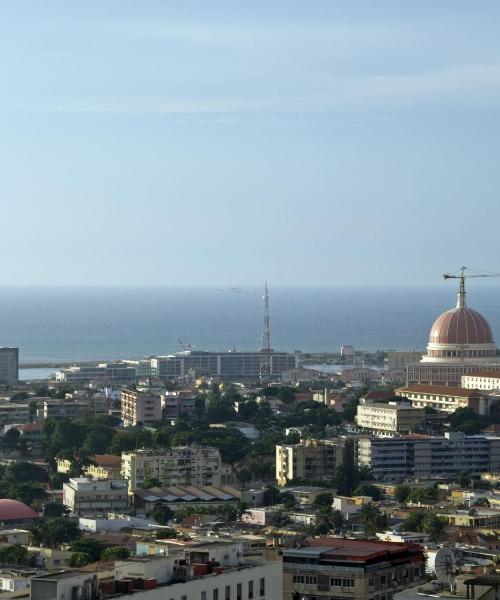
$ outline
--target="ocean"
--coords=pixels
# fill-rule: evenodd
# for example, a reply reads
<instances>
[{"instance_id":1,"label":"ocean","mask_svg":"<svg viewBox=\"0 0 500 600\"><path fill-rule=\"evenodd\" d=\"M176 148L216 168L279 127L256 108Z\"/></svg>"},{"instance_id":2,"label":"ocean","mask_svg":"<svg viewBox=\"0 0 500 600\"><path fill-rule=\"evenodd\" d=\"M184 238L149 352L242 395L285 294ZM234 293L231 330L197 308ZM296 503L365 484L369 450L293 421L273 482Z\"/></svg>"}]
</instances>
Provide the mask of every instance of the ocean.
<instances>
[{"instance_id":1,"label":"ocean","mask_svg":"<svg viewBox=\"0 0 500 600\"><path fill-rule=\"evenodd\" d=\"M262 291L253 288L5 288L0 289L0 346L19 346L21 363L131 358L176 352L182 349L181 342L199 350L258 349L262 327ZM324 351L338 351L343 343L362 350L393 349L401 350L424 349L429 330L437 314L455 305L457 285L448 282L434 288L302 288L270 287L271 342L273 348L281 350ZM500 288L478 284L470 287L468 299L471 306L482 313L489 321L498 341L500 332Z\"/></svg>"}]
</instances>

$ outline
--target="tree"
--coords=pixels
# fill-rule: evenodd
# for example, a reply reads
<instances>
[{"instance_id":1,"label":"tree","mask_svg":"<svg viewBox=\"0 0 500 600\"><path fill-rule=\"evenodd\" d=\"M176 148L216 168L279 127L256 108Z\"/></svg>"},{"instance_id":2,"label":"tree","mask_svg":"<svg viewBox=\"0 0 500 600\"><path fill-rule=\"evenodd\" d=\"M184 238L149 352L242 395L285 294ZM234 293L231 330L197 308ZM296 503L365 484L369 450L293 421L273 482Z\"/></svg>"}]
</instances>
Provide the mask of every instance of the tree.
<instances>
[{"instance_id":1,"label":"tree","mask_svg":"<svg viewBox=\"0 0 500 600\"><path fill-rule=\"evenodd\" d=\"M83 552L76 552L71 555L69 562L69 567L81 567L86 565L92 562L90 557L87 553Z\"/></svg>"},{"instance_id":2,"label":"tree","mask_svg":"<svg viewBox=\"0 0 500 600\"><path fill-rule=\"evenodd\" d=\"M333 485L337 488L337 492L341 495L351 496L354 490L357 486L361 478L360 470L358 468L355 461L354 445L352 440L346 440L343 452L343 463L336 468L334 474Z\"/></svg>"},{"instance_id":3,"label":"tree","mask_svg":"<svg viewBox=\"0 0 500 600\"><path fill-rule=\"evenodd\" d=\"M281 502L284 506L285 509L289 511L296 510L299 504L295 496L290 492L286 491L281 494L281 499L280 497Z\"/></svg>"},{"instance_id":4,"label":"tree","mask_svg":"<svg viewBox=\"0 0 500 600\"><path fill-rule=\"evenodd\" d=\"M1 496L18 500L35 508L37 508L45 503L47 499L47 493L43 485L29 482L15 483L7 481L0 481Z\"/></svg>"},{"instance_id":5,"label":"tree","mask_svg":"<svg viewBox=\"0 0 500 600\"><path fill-rule=\"evenodd\" d=\"M439 493L437 487L416 487L411 490L408 500L416 504L433 504L439 500Z\"/></svg>"},{"instance_id":6,"label":"tree","mask_svg":"<svg viewBox=\"0 0 500 600\"><path fill-rule=\"evenodd\" d=\"M383 495L380 489L374 485L370 484L362 484L358 485L354 491L354 495L361 496L367 496L371 497L375 501L379 501L382 499Z\"/></svg>"},{"instance_id":7,"label":"tree","mask_svg":"<svg viewBox=\"0 0 500 600\"><path fill-rule=\"evenodd\" d=\"M69 543L75 540L81 536L77 523L67 518L42 518L31 527L30 532L33 542L36 545L54 548L64 543Z\"/></svg>"},{"instance_id":8,"label":"tree","mask_svg":"<svg viewBox=\"0 0 500 600\"><path fill-rule=\"evenodd\" d=\"M247 467L244 467L238 471L236 476L239 483L244 484L251 482L253 478L252 473Z\"/></svg>"},{"instance_id":9,"label":"tree","mask_svg":"<svg viewBox=\"0 0 500 600\"><path fill-rule=\"evenodd\" d=\"M48 482L49 478L46 470L40 466L26 461L11 462L5 470L4 479L14 482L21 482L44 483Z\"/></svg>"},{"instance_id":10,"label":"tree","mask_svg":"<svg viewBox=\"0 0 500 600\"><path fill-rule=\"evenodd\" d=\"M342 531L345 527L345 519L340 511L332 509L331 507L323 506L319 510L316 517L316 521L313 530L313 535L328 535L333 529L337 532Z\"/></svg>"},{"instance_id":11,"label":"tree","mask_svg":"<svg viewBox=\"0 0 500 600\"><path fill-rule=\"evenodd\" d=\"M318 495L313 502L313 506L318 507L331 507L333 502L333 494L329 492L323 492L319 494Z\"/></svg>"},{"instance_id":12,"label":"tree","mask_svg":"<svg viewBox=\"0 0 500 600\"><path fill-rule=\"evenodd\" d=\"M289 517L285 511L279 510L272 515L270 519L270 524L275 527L284 527L292 522Z\"/></svg>"},{"instance_id":13,"label":"tree","mask_svg":"<svg viewBox=\"0 0 500 600\"><path fill-rule=\"evenodd\" d=\"M125 560L130 557L130 553L128 549L120 546L112 547L107 548L102 552L101 556L101 560L108 561ZM162 538L164 532L162 530Z\"/></svg>"},{"instance_id":14,"label":"tree","mask_svg":"<svg viewBox=\"0 0 500 600\"><path fill-rule=\"evenodd\" d=\"M30 554L26 548L18 543L11 545L0 547L0 564L11 565L34 565L34 556Z\"/></svg>"},{"instance_id":15,"label":"tree","mask_svg":"<svg viewBox=\"0 0 500 600\"><path fill-rule=\"evenodd\" d=\"M65 505L60 502L54 501L55 502L50 502L44 505L43 510L43 517L63 517L68 515L70 511Z\"/></svg>"},{"instance_id":16,"label":"tree","mask_svg":"<svg viewBox=\"0 0 500 600\"><path fill-rule=\"evenodd\" d=\"M387 518L385 514L381 512L379 508L371 502L370 503L364 504L359 511L360 521L364 526L367 534L373 535L374 533L384 531L387 527Z\"/></svg>"},{"instance_id":17,"label":"tree","mask_svg":"<svg viewBox=\"0 0 500 600\"><path fill-rule=\"evenodd\" d=\"M437 515L433 513L427 512L424 517L422 521L422 531L428 534L435 540L439 537L444 530L446 526L446 521L444 518Z\"/></svg>"},{"instance_id":18,"label":"tree","mask_svg":"<svg viewBox=\"0 0 500 600\"><path fill-rule=\"evenodd\" d=\"M401 485L396 485L394 495L397 501L401 504L405 503L408 499L410 495L411 491L411 487L407 485L401 484Z\"/></svg>"},{"instance_id":19,"label":"tree","mask_svg":"<svg viewBox=\"0 0 500 600\"><path fill-rule=\"evenodd\" d=\"M87 538L79 538L72 542L70 546L70 550L75 553L86 554L89 558L89 562L95 562L99 560L103 551L106 549L106 546L100 541Z\"/></svg>"},{"instance_id":20,"label":"tree","mask_svg":"<svg viewBox=\"0 0 500 600\"><path fill-rule=\"evenodd\" d=\"M288 406L294 405L295 400L295 396L294 389L289 387L284 386L279 388L277 396L280 402Z\"/></svg>"},{"instance_id":21,"label":"tree","mask_svg":"<svg viewBox=\"0 0 500 600\"><path fill-rule=\"evenodd\" d=\"M266 490L264 494L264 504L267 506L272 506L280 503L281 499L281 492L277 488L273 486L269 486Z\"/></svg>"},{"instance_id":22,"label":"tree","mask_svg":"<svg viewBox=\"0 0 500 600\"><path fill-rule=\"evenodd\" d=\"M151 516L158 524L162 525L166 525L172 520L173 514L172 510L164 504L160 502L156 502L153 506L151 512Z\"/></svg>"},{"instance_id":23,"label":"tree","mask_svg":"<svg viewBox=\"0 0 500 600\"><path fill-rule=\"evenodd\" d=\"M5 433L1 439L2 446L9 451L14 450L18 447L20 439L20 434L19 430L15 428L11 428Z\"/></svg>"}]
</instances>

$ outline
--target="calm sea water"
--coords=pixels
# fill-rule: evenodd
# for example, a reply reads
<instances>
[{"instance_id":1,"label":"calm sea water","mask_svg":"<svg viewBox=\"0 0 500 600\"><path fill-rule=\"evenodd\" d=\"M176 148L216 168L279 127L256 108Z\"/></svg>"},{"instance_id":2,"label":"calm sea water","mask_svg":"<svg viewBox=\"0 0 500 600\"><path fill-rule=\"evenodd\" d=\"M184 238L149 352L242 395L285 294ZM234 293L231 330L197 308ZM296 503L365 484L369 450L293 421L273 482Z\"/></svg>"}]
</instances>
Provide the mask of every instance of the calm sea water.
<instances>
[{"instance_id":1,"label":"calm sea water","mask_svg":"<svg viewBox=\"0 0 500 600\"><path fill-rule=\"evenodd\" d=\"M259 347L262 324L262 302L260 290L244 289L240 292L227 289L173 288L2 288L0 292L0 344L19 346L21 362L111 359L169 353L181 350L178 338L200 350L255 349ZM433 289L361 288L270 288L271 338L274 349L313 351L337 351L342 344L350 344L361 350L424 348L431 324L439 313L455 304L457 287L449 282ZM500 336L500 288L478 284L468 294L469 303L488 319L498 340Z\"/></svg>"}]
</instances>

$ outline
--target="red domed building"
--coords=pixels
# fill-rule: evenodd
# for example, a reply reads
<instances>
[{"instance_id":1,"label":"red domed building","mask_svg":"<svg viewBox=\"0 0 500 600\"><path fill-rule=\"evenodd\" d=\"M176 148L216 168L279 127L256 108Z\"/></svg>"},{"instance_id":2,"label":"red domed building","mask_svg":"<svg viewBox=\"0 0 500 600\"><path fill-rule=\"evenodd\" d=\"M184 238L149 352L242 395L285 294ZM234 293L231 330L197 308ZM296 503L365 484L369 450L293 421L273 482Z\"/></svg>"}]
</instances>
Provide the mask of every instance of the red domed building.
<instances>
[{"instance_id":1,"label":"red domed building","mask_svg":"<svg viewBox=\"0 0 500 600\"><path fill-rule=\"evenodd\" d=\"M437 318L431 328L426 353L418 364L408 366L407 375L407 385L416 384L424 384L454 386L460 386L462 375L485 369L492 370L500 370L500 362L496 354L496 346L491 328L487 320L478 312L466 305L465 278L463 274L460 278L460 288L456 307L446 311Z\"/></svg>"},{"instance_id":2,"label":"red domed building","mask_svg":"<svg viewBox=\"0 0 500 600\"><path fill-rule=\"evenodd\" d=\"M27 505L17 500L9 499L0 499L0 526L5 527L24 527L30 525L40 518L39 514Z\"/></svg>"}]
</instances>

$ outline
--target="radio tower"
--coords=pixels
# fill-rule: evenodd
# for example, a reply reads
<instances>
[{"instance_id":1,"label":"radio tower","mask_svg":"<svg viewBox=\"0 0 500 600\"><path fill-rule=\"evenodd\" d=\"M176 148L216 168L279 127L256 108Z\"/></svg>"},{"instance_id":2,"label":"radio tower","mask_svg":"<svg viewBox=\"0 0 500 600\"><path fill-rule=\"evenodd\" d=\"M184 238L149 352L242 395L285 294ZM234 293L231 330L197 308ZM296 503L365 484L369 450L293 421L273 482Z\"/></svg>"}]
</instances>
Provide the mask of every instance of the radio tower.
<instances>
[{"instance_id":1,"label":"radio tower","mask_svg":"<svg viewBox=\"0 0 500 600\"><path fill-rule=\"evenodd\" d=\"M261 355L260 362L260 382L264 385L269 383L271 378L271 356L270 339L269 316L269 298L267 282L266 280L263 299L264 304L263 323L263 328L260 351Z\"/></svg>"}]
</instances>

